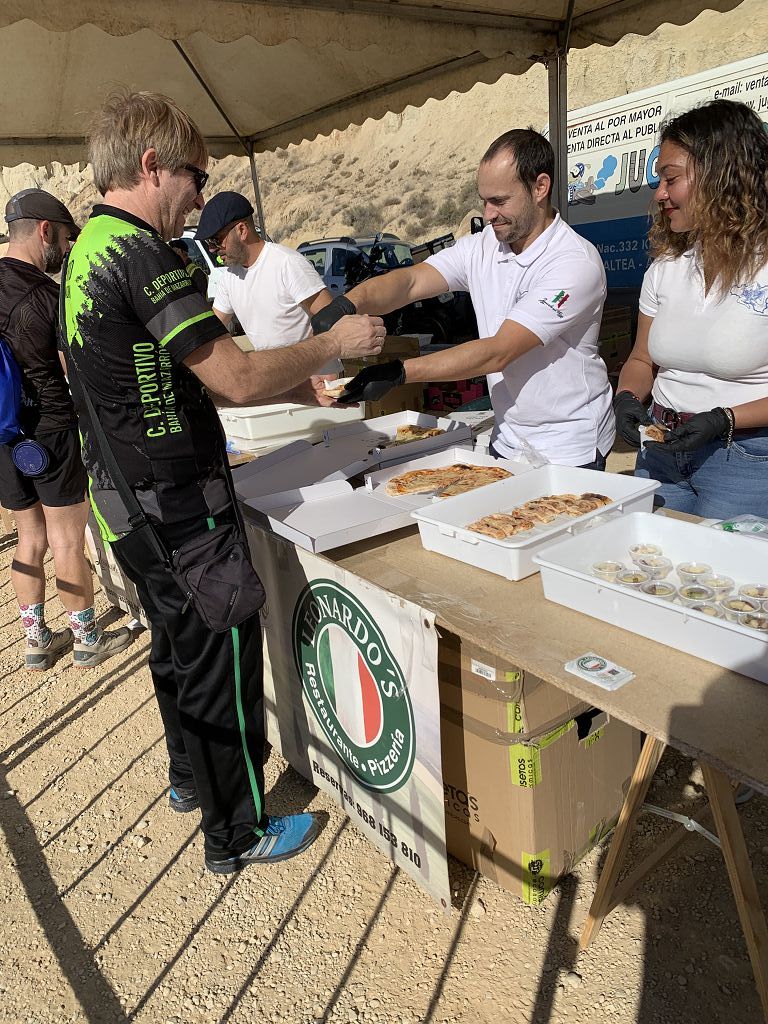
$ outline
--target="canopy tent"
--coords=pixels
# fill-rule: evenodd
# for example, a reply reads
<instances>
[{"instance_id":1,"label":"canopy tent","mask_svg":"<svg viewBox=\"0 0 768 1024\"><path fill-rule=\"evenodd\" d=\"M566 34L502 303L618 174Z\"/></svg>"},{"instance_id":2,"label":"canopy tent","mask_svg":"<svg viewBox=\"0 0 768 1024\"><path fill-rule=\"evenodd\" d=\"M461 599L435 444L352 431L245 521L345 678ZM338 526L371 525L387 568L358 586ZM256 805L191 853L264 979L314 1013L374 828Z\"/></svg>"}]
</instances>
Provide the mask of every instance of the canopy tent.
<instances>
[{"instance_id":1,"label":"canopy tent","mask_svg":"<svg viewBox=\"0 0 768 1024\"><path fill-rule=\"evenodd\" d=\"M169 94L196 119L215 156L244 151L250 158L260 217L263 224L253 153L297 142L458 91L466 91L479 82L492 83L505 73L520 74L539 61L549 68L550 134L560 166L565 159L566 52L594 44L613 45L627 33L648 34L665 21L685 24L706 8L723 11L737 7L740 0L679 0L674 6L663 0L195 0L134 0L126 5L100 0L4 0L0 12L3 102L0 106L0 165L79 161L85 157L84 136L89 116L110 88L118 84ZM556 172L555 204L565 212L564 176Z\"/></svg>"}]
</instances>

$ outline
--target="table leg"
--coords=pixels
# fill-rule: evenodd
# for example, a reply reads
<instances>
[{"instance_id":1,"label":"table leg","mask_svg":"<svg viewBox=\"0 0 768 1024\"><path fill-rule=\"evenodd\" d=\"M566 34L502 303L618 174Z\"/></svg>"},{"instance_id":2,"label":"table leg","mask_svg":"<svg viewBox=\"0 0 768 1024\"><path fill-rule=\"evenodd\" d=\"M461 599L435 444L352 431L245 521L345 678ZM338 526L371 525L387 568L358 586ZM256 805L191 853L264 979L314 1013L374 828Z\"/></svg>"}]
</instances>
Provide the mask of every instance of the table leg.
<instances>
[{"instance_id":1,"label":"table leg","mask_svg":"<svg viewBox=\"0 0 768 1024\"><path fill-rule=\"evenodd\" d=\"M702 762L701 767L732 889L752 965L765 1018L768 1022L768 929L753 874L734 798L732 786L727 776L713 767Z\"/></svg>"},{"instance_id":2,"label":"table leg","mask_svg":"<svg viewBox=\"0 0 768 1024\"><path fill-rule=\"evenodd\" d=\"M666 743L647 735L620 813L616 828L580 940L580 950L586 949L597 935L611 906L613 893L628 850L635 822L666 745Z\"/></svg>"}]
</instances>

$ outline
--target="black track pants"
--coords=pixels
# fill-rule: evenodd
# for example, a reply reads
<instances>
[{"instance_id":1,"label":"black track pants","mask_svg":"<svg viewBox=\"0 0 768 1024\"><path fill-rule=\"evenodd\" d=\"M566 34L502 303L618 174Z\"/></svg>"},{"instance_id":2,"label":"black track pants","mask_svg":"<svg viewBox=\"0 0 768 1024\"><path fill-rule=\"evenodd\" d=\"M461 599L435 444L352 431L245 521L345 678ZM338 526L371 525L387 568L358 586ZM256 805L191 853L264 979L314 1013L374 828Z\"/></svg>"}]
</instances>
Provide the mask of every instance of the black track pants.
<instances>
[{"instance_id":1,"label":"black track pants","mask_svg":"<svg viewBox=\"0 0 768 1024\"><path fill-rule=\"evenodd\" d=\"M111 544L118 562L135 585L151 626L150 668L164 728L170 761L169 777L172 787L195 787L200 799L206 853L219 858L239 853L250 847L266 826L264 806L263 754L264 742L262 637L258 614L223 634L210 631L191 605L184 610L185 597L172 575L165 569L141 536L131 534ZM163 532L170 548L190 537L190 529Z\"/></svg>"}]
</instances>

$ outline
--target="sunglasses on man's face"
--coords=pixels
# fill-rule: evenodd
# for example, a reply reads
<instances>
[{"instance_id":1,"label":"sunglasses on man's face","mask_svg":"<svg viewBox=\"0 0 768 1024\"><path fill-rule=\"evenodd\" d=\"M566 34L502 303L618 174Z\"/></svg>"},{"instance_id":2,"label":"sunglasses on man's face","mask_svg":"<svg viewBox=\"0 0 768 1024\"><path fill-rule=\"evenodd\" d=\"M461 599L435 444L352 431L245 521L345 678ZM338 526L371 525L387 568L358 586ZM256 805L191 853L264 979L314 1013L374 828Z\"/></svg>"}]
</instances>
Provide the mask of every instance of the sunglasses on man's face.
<instances>
[{"instance_id":1,"label":"sunglasses on man's face","mask_svg":"<svg viewBox=\"0 0 768 1024\"><path fill-rule=\"evenodd\" d=\"M209 173L194 165L189 164L185 164L184 169L190 172L193 176L198 194L202 192L209 178Z\"/></svg>"}]
</instances>

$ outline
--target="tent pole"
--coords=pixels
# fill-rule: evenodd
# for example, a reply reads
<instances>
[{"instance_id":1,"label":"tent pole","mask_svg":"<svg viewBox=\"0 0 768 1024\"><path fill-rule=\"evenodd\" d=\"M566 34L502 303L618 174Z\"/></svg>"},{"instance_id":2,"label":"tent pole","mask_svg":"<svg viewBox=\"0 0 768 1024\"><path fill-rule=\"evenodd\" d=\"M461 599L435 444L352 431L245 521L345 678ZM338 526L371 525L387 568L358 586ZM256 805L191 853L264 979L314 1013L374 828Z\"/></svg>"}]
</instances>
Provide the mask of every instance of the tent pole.
<instances>
[{"instance_id":1,"label":"tent pole","mask_svg":"<svg viewBox=\"0 0 768 1024\"><path fill-rule=\"evenodd\" d=\"M552 191L552 203L566 223L569 219L567 177L568 170L567 155L567 126L568 104L567 77L567 58L574 13L575 0L569 0L566 16L558 34L557 51L546 61L548 76L549 130L555 158L555 180Z\"/></svg>"},{"instance_id":2,"label":"tent pole","mask_svg":"<svg viewBox=\"0 0 768 1024\"><path fill-rule=\"evenodd\" d=\"M558 52L547 60L549 95L549 134L555 157L554 166L555 177L552 190L552 204L559 212L564 221L568 222L567 154L567 54Z\"/></svg>"},{"instance_id":3,"label":"tent pole","mask_svg":"<svg viewBox=\"0 0 768 1024\"><path fill-rule=\"evenodd\" d=\"M199 83L244 150L249 159L251 173L261 234L265 233L265 223L261 195L253 150L254 145L252 140L245 140L240 134L232 121L200 73L195 65L178 40L173 39L172 43Z\"/></svg>"},{"instance_id":4,"label":"tent pole","mask_svg":"<svg viewBox=\"0 0 768 1024\"><path fill-rule=\"evenodd\" d=\"M266 226L258 175L254 155L254 146L253 141L249 140L248 147L248 153L253 187L257 210L260 234L266 239Z\"/></svg>"}]
</instances>

